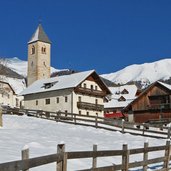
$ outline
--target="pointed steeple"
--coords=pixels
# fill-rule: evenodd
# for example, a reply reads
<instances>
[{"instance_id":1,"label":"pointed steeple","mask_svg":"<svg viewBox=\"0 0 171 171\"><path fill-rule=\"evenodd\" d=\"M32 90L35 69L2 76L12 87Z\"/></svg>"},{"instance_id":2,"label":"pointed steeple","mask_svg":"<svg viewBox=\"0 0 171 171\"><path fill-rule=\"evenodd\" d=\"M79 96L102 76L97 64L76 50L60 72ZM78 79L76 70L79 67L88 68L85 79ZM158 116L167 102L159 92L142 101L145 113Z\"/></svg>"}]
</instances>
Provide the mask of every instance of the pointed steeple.
<instances>
[{"instance_id":1,"label":"pointed steeple","mask_svg":"<svg viewBox=\"0 0 171 171\"><path fill-rule=\"evenodd\" d=\"M39 41L51 44L51 42L46 34L43 29L42 25L40 24L39 24L35 32L32 36L29 42L27 43L29 44L34 42Z\"/></svg>"}]
</instances>

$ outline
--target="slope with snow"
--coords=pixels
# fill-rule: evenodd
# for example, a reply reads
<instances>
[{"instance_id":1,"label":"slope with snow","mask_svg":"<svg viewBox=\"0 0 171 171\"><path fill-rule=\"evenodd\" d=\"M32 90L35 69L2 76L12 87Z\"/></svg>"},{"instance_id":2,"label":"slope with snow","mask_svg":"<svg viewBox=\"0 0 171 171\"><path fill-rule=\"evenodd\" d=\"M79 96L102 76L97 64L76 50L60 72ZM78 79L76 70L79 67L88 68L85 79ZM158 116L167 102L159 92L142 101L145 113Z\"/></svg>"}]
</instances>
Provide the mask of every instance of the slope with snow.
<instances>
[{"instance_id":1,"label":"slope with snow","mask_svg":"<svg viewBox=\"0 0 171 171\"><path fill-rule=\"evenodd\" d=\"M106 74L100 75L103 77L115 83L125 84L132 81L140 81L145 83L150 82L148 83L152 83L158 80L165 80L170 78L171 76L171 59L164 59L151 63L146 63L139 65L133 64L135 65L131 65L117 72Z\"/></svg>"},{"instance_id":2,"label":"slope with snow","mask_svg":"<svg viewBox=\"0 0 171 171\"><path fill-rule=\"evenodd\" d=\"M51 154L56 153L57 148L57 144L64 143L66 144L66 151L88 151L92 150L93 144L98 144L98 150L116 150L122 149L122 144L127 143L129 148L139 148L143 147L145 141L149 140L149 146L154 146L165 145L166 140L149 138L139 136L135 136L128 134L122 134L119 132L113 132L101 129L97 129L89 127L72 125L46 120L24 116L19 116L3 115L4 127L0 128L0 163L6 162L14 160L19 160L21 155L21 151L23 147L28 146L30 150L30 158L38 156ZM92 159L81 159L79 160L70 160L68 163L68 171L83 169L91 168L92 163ZM121 157L109 157L105 158L98 158L97 164L99 167L108 165L119 164L121 161ZM52 164L39 167L30 170L35 171L40 171L55 170L55 164ZM143 160L143 155L132 155L130 158L130 162ZM165 154L162 152L155 152L153 153L149 153L149 158L154 158L159 157ZM133 169L135 171L139 171L137 170Z\"/></svg>"}]
</instances>

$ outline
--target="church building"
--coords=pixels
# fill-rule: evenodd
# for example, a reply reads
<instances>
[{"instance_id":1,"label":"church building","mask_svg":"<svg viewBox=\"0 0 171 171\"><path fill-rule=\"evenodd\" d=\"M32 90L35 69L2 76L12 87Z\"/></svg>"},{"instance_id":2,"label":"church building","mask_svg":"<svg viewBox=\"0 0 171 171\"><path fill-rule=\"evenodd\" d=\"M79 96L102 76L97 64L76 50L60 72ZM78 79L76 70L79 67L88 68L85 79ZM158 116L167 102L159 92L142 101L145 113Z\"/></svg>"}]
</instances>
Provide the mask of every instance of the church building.
<instances>
[{"instance_id":1,"label":"church building","mask_svg":"<svg viewBox=\"0 0 171 171\"><path fill-rule=\"evenodd\" d=\"M59 76L50 78L50 52L51 42L43 30L42 26L40 24L36 31L33 35L31 39L28 43L28 87L20 94L24 96L24 108L27 109L43 110L46 111L55 112L59 111L67 113L74 113L82 115L94 115L103 116L104 112L104 100L106 96L112 94L106 85L101 79L97 73L93 70L75 73L70 75Z\"/></svg>"}]
</instances>

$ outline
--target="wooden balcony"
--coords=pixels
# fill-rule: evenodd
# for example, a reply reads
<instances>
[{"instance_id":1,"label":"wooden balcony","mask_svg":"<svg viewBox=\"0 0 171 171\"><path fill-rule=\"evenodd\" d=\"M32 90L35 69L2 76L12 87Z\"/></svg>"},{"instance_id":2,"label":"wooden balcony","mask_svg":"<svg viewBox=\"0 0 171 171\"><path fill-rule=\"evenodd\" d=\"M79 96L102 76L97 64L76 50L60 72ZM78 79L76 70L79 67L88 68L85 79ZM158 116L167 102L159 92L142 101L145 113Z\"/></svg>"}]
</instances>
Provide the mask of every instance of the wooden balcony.
<instances>
[{"instance_id":1,"label":"wooden balcony","mask_svg":"<svg viewBox=\"0 0 171 171\"><path fill-rule=\"evenodd\" d=\"M169 103L164 103L162 104L152 104L147 108L152 109L159 109L157 110L161 109L159 110L171 109L171 104Z\"/></svg>"},{"instance_id":2,"label":"wooden balcony","mask_svg":"<svg viewBox=\"0 0 171 171\"><path fill-rule=\"evenodd\" d=\"M80 109L90 110L99 111L103 111L104 109L104 105L95 104L83 102L77 102L77 107Z\"/></svg>"},{"instance_id":3,"label":"wooden balcony","mask_svg":"<svg viewBox=\"0 0 171 171\"><path fill-rule=\"evenodd\" d=\"M102 97L106 96L106 92L97 90L92 89L94 90L90 89L81 87L77 87L76 89L75 87L75 92L77 93L90 95L91 96L97 96Z\"/></svg>"}]
</instances>

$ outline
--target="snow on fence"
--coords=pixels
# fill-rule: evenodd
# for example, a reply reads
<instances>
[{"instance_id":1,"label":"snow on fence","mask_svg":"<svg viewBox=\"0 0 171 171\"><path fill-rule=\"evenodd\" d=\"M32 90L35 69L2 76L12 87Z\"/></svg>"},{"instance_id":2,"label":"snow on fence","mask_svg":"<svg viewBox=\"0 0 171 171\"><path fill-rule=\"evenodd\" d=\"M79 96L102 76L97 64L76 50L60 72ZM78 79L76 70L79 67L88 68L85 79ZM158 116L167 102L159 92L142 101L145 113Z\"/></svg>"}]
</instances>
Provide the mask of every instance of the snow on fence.
<instances>
[{"instance_id":1,"label":"snow on fence","mask_svg":"<svg viewBox=\"0 0 171 171\"><path fill-rule=\"evenodd\" d=\"M99 128L111 131L119 131L123 133L129 133L133 135L140 135L148 137L170 139L171 129L170 127L162 127L158 128L149 126L149 124L130 123L123 120L116 120L108 118L107 119L103 117L87 115L81 115L72 113L56 112L51 112L39 110L22 110L24 111L19 111L19 115L25 113L29 116L31 116L46 119L53 120L57 122L61 122L78 125L96 127L94 128Z\"/></svg>"},{"instance_id":2,"label":"snow on fence","mask_svg":"<svg viewBox=\"0 0 171 171\"><path fill-rule=\"evenodd\" d=\"M30 168L34 168L35 167L40 166L51 163L56 162L56 171L67 171L67 164L68 160L77 159L92 158L92 166L86 166L90 168L89 169L79 170L82 171L113 171L117 170L128 171L128 169L140 167L144 170L142 171L147 171L148 165L153 164L158 165L156 164L161 164L161 169L158 169L158 171L168 171L169 169L169 161L171 160L171 156L170 152L171 148L170 141L167 141L165 146L159 146L149 147L148 142L144 142L144 148L130 149L129 150L127 144L123 144L122 150L112 150L98 151L97 149L97 145L93 145L93 151L80 151L66 152L65 149L65 144L58 144L57 149L57 153L55 154L33 158L29 158L29 150L25 148L22 152L22 160L14 161L0 164L0 170L3 171L17 171L21 170L25 171L29 171ZM113 156L120 156L122 159L120 164L102 167L97 167L97 162L98 158L103 157L109 157ZM150 159L148 157L149 152L156 152L159 151L164 151L164 155L162 157L158 157ZM130 162L129 160L131 155L136 155L134 154L143 155L143 161Z\"/></svg>"}]
</instances>

